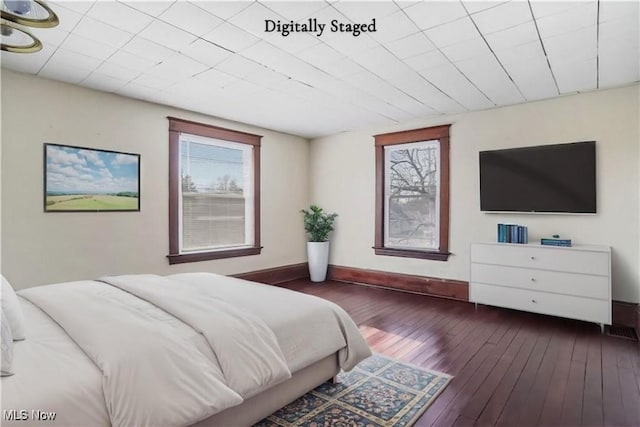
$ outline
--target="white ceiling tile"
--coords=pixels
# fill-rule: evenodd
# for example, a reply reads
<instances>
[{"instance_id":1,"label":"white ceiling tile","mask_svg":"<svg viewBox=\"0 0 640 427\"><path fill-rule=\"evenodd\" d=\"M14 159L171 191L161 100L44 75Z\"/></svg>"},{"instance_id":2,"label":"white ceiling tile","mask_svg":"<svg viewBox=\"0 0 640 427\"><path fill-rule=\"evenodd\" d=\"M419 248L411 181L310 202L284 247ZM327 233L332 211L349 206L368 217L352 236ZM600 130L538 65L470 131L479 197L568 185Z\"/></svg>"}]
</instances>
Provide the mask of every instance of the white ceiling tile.
<instances>
[{"instance_id":1,"label":"white ceiling tile","mask_svg":"<svg viewBox=\"0 0 640 427\"><path fill-rule=\"evenodd\" d=\"M55 47L44 44L41 51L27 55L2 51L0 63L4 67L25 73L36 74L49 59L53 54L55 50Z\"/></svg>"},{"instance_id":2,"label":"white ceiling tile","mask_svg":"<svg viewBox=\"0 0 640 427\"><path fill-rule=\"evenodd\" d=\"M225 22L210 32L202 36L202 38L234 52L238 52L258 42L258 38L232 24Z\"/></svg>"},{"instance_id":3,"label":"white ceiling tile","mask_svg":"<svg viewBox=\"0 0 640 427\"><path fill-rule=\"evenodd\" d=\"M533 20L514 27L490 34L486 35L485 38L493 50L498 50L521 45L536 41L539 39Z\"/></svg>"},{"instance_id":4,"label":"white ceiling tile","mask_svg":"<svg viewBox=\"0 0 640 427\"><path fill-rule=\"evenodd\" d=\"M363 68L353 60L345 57L339 60L320 66L318 66L326 72L335 77L341 78L349 75L356 74L363 71Z\"/></svg>"},{"instance_id":5,"label":"white ceiling tile","mask_svg":"<svg viewBox=\"0 0 640 427\"><path fill-rule=\"evenodd\" d=\"M278 72L265 68L250 74L245 77L245 80L251 82L260 86L273 89L278 87L282 82L288 80L290 77Z\"/></svg>"},{"instance_id":6,"label":"white ceiling tile","mask_svg":"<svg viewBox=\"0 0 640 427\"><path fill-rule=\"evenodd\" d=\"M223 87L237 80L237 78L216 70L215 69L211 69L199 74L190 81L192 81L201 88L206 86L208 93L210 89L215 89Z\"/></svg>"},{"instance_id":7,"label":"white ceiling tile","mask_svg":"<svg viewBox=\"0 0 640 427\"><path fill-rule=\"evenodd\" d=\"M173 80L163 78L147 74L142 74L135 79L133 83L149 88L159 90L165 89L175 83Z\"/></svg>"},{"instance_id":8,"label":"white ceiling tile","mask_svg":"<svg viewBox=\"0 0 640 427\"><path fill-rule=\"evenodd\" d=\"M295 58L294 56L264 41L261 41L242 51L241 55L256 62L277 70L281 70L281 68Z\"/></svg>"},{"instance_id":9,"label":"white ceiling tile","mask_svg":"<svg viewBox=\"0 0 640 427\"><path fill-rule=\"evenodd\" d=\"M175 54L175 51L157 43L138 36L136 36L125 45L122 50L133 54L154 62L155 63L159 63Z\"/></svg>"},{"instance_id":10,"label":"white ceiling tile","mask_svg":"<svg viewBox=\"0 0 640 427\"><path fill-rule=\"evenodd\" d=\"M476 28L468 17L465 17L444 25L439 26L426 31L424 32L436 46L440 48L463 42L463 41L475 39L480 35Z\"/></svg>"},{"instance_id":11,"label":"white ceiling tile","mask_svg":"<svg viewBox=\"0 0 640 427\"><path fill-rule=\"evenodd\" d=\"M117 49L114 47L74 34L69 34L61 46L66 49L71 51L102 60L106 59L115 53Z\"/></svg>"},{"instance_id":12,"label":"white ceiling tile","mask_svg":"<svg viewBox=\"0 0 640 427\"><path fill-rule=\"evenodd\" d=\"M270 19L276 21L283 19L282 17L256 1L229 19L229 22L260 38L264 37L265 33L265 20Z\"/></svg>"},{"instance_id":13,"label":"white ceiling tile","mask_svg":"<svg viewBox=\"0 0 640 427\"><path fill-rule=\"evenodd\" d=\"M126 85L127 81L122 80L109 76L101 74L94 72L82 81L82 85L101 91L110 92L114 92L119 89Z\"/></svg>"},{"instance_id":14,"label":"white ceiling tile","mask_svg":"<svg viewBox=\"0 0 640 427\"><path fill-rule=\"evenodd\" d=\"M154 18L122 3L114 1L97 1L94 5L87 13L88 16L117 28L136 34L148 25Z\"/></svg>"},{"instance_id":15,"label":"white ceiling tile","mask_svg":"<svg viewBox=\"0 0 640 427\"><path fill-rule=\"evenodd\" d=\"M87 38L119 48L123 46L133 38L133 34L122 30L101 22L89 17L84 16L74 29L73 33Z\"/></svg>"},{"instance_id":16,"label":"white ceiling tile","mask_svg":"<svg viewBox=\"0 0 640 427\"><path fill-rule=\"evenodd\" d=\"M504 4L506 0L496 1L469 0L463 0L463 4L469 13L472 14L488 9L495 7L501 4Z\"/></svg>"},{"instance_id":17,"label":"white ceiling tile","mask_svg":"<svg viewBox=\"0 0 640 427\"><path fill-rule=\"evenodd\" d=\"M283 74L293 78L304 83L315 87L323 83L328 79L332 79L325 72L297 58L294 58L278 71Z\"/></svg>"},{"instance_id":18,"label":"white ceiling tile","mask_svg":"<svg viewBox=\"0 0 640 427\"><path fill-rule=\"evenodd\" d=\"M522 1L511 1L473 14L472 19L483 34L489 34L498 31L504 30L533 20L528 2Z\"/></svg>"},{"instance_id":19,"label":"white ceiling tile","mask_svg":"<svg viewBox=\"0 0 640 427\"><path fill-rule=\"evenodd\" d=\"M599 87L604 88L640 81L640 62L637 49L621 48L618 47L610 50L602 51L599 56ZM625 46L622 43L619 45Z\"/></svg>"},{"instance_id":20,"label":"white ceiling tile","mask_svg":"<svg viewBox=\"0 0 640 427\"><path fill-rule=\"evenodd\" d=\"M398 0L400 1L395 1L396 5L402 9L404 9L422 2L424 0Z\"/></svg>"},{"instance_id":21,"label":"white ceiling tile","mask_svg":"<svg viewBox=\"0 0 640 427\"><path fill-rule=\"evenodd\" d=\"M553 72L556 78L561 95L578 91L591 90L597 88L597 76L596 57L590 59L573 62L564 62L558 65L552 65Z\"/></svg>"},{"instance_id":22,"label":"white ceiling tile","mask_svg":"<svg viewBox=\"0 0 640 427\"><path fill-rule=\"evenodd\" d=\"M251 82L244 80L236 80L226 84L222 87L221 94L227 94L231 97L248 97L257 93L263 90L260 86ZM201 90L201 87L198 88Z\"/></svg>"},{"instance_id":23,"label":"white ceiling tile","mask_svg":"<svg viewBox=\"0 0 640 427\"><path fill-rule=\"evenodd\" d=\"M154 76L171 80L177 80L189 78L203 72L209 68L208 66L179 53L177 53L168 59L157 65L148 71L147 74Z\"/></svg>"},{"instance_id":24,"label":"white ceiling tile","mask_svg":"<svg viewBox=\"0 0 640 427\"><path fill-rule=\"evenodd\" d=\"M306 34L292 34L286 37L282 36L278 33L274 33L268 39L269 43L283 50L293 54L296 54L320 43L320 39L314 35Z\"/></svg>"},{"instance_id":25,"label":"white ceiling tile","mask_svg":"<svg viewBox=\"0 0 640 427\"><path fill-rule=\"evenodd\" d=\"M58 48L49 60L47 64L48 65L71 67L76 67L80 69L92 71L103 62L102 60L71 51L62 48Z\"/></svg>"},{"instance_id":26,"label":"white ceiling tile","mask_svg":"<svg viewBox=\"0 0 640 427\"><path fill-rule=\"evenodd\" d=\"M138 99L147 99L158 91L158 89L154 89L134 83L130 82L116 91L118 94Z\"/></svg>"},{"instance_id":27,"label":"white ceiling tile","mask_svg":"<svg viewBox=\"0 0 640 427\"><path fill-rule=\"evenodd\" d=\"M538 29L540 33L540 37L544 39L572 32L585 27L593 26L597 24L597 2L592 1L588 2L579 2L580 6L568 9L563 12L541 18L536 17Z\"/></svg>"},{"instance_id":28,"label":"white ceiling tile","mask_svg":"<svg viewBox=\"0 0 640 427\"><path fill-rule=\"evenodd\" d=\"M197 37L194 35L161 21L155 21L138 34L139 36L174 50L179 50L187 46L195 41Z\"/></svg>"},{"instance_id":29,"label":"white ceiling tile","mask_svg":"<svg viewBox=\"0 0 640 427\"><path fill-rule=\"evenodd\" d=\"M389 100L390 94L394 96L403 95L400 91L388 82L382 79L369 71L364 70L358 73L350 75L344 77L343 80L353 86L370 94L378 96L385 100Z\"/></svg>"},{"instance_id":30,"label":"white ceiling tile","mask_svg":"<svg viewBox=\"0 0 640 427\"><path fill-rule=\"evenodd\" d=\"M75 67L64 62L57 62L48 61L40 71L38 75L42 77L74 84L78 84L91 73L91 70L83 68Z\"/></svg>"},{"instance_id":31,"label":"white ceiling tile","mask_svg":"<svg viewBox=\"0 0 640 427\"><path fill-rule=\"evenodd\" d=\"M408 14L408 15L416 24L421 30L429 29L459 19L468 15L459 1L428 1L418 3L403 10Z\"/></svg>"},{"instance_id":32,"label":"white ceiling tile","mask_svg":"<svg viewBox=\"0 0 640 427\"><path fill-rule=\"evenodd\" d=\"M573 2L475 1L383 2L317 1L313 2L147 1L122 2L51 2L62 21L55 29L34 29L45 45L41 52L28 55L1 54L3 67L116 93L301 135L315 136L372 125L379 126L417 118L509 104L558 96L554 75L562 93L627 84L640 80L639 2L615 2L591 0ZM378 33L355 35L326 30L322 37L294 32L285 38L280 32L265 33L265 18L288 23L310 17L328 25L334 18L340 22L368 23L375 17ZM532 7L549 59L545 55L530 13ZM484 32L485 45L475 24ZM596 28L598 6L600 26Z\"/></svg>"},{"instance_id":33,"label":"white ceiling tile","mask_svg":"<svg viewBox=\"0 0 640 427\"><path fill-rule=\"evenodd\" d=\"M619 20L617 21L611 21L600 23L598 27L599 34L598 35L600 44L609 39L615 39L619 41L624 40L637 45L640 38L640 25L638 25L638 21L628 20Z\"/></svg>"},{"instance_id":34,"label":"white ceiling tile","mask_svg":"<svg viewBox=\"0 0 640 427\"><path fill-rule=\"evenodd\" d=\"M444 56L442 52L438 50L434 50L429 52L408 58L403 61L416 71L420 71L425 69L438 67L449 63L449 60Z\"/></svg>"},{"instance_id":35,"label":"white ceiling tile","mask_svg":"<svg viewBox=\"0 0 640 427\"><path fill-rule=\"evenodd\" d=\"M124 50L119 50L106 61L110 64L116 65L140 72L144 72L154 67L160 61L156 61L145 58L139 55L132 54Z\"/></svg>"},{"instance_id":36,"label":"white ceiling tile","mask_svg":"<svg viewBox=\"0 0 640 427\"><path fill-rule=\"evenodd\" d=\"M191 3L224 20L228 20L229 19L252 4L252 1L240 1L236 0L232 1L217 1L219 0L212 1L196 0Z\"/></svg>"},{"instance_id":37,"label":"white ceiling tile","mask_svg":"<svg viewBox=\"0 0 640 427\"><path fill-rule=\"evenodd\" d=\"M60 46L70 33L64 30L62 30L56 27L57 28L36 28L30 29L31 33L37 37L42 43L49 46L54 47Z\"/></svg>"},{"instance_id":38,"label":"white ceiling tile","mask_svg":"<svg viewBox=\"0 0 640 427\"><path fill-rule=\"evenodd\" d=\"M526 65L528 61L533 61L541 58L546 62L544 51L540 42L538 41L534 41L526 44L508 48L498 49L494 49L494 52L498 58L503 64L516 63L520 63Z\"/></svg>"},{"instance_id":39,"label":"white ceiling tile","mask_svg":"<svg viewBox=\"0 0 640 427\"><path fill-rule=\"evenodd\" d=\"M586 5L584 1L576 1L570 0L568 1L536 1L530 2L531 7L533 11L535 18L538 19L549 16L561 14L571 9L579 7Z\"/></svg>"},{"instance_id":40,"label":"white ceiling tile","mask_svg":"<svg viewBox=\"0 0 640 427\"><path fill-rule=\"evenodd\" d=\"M373 48L380 44L366 34L363 34L358 37L354 37L347 33L341 33L337 32L335 33L331 33L327 37L323 36L323 41L331 46L336 50L347 56L351 56L363 51Z\"/></svg>"},{"instance_id":41,"label":"white ceiling tile","mask_svg":"<svg viewBox=\"0 0 640 427\"><path fill-rule=\"evenodd\" d=\"M376 32L370 32L371 37L379 42L384 43L390 42L401 39L413 34L419 33L420 29L410 20L404 12L400 10L390 15L376 18Z\"/></svg>"},{"instance_id":42,"label":"white ceiling tile","mask_svg":"<svg viewBox=\"0 0 640 427\"><path fill-rule=\"evenodd\" d=\"M434 86L424 76L412 71L408 72L404 71L392 80L393 85L419 102L420 103L413 105L402 101L398 102L398 106L410 112L417 113L425 111L425 107L438 112L449 112L453 110L459 111L461 106Z\"/></svg>"},{"instance_id":43,"label":"white ceiling tile","mask_svg":"<svg viewBox=\"0 0 640 427\"><path fill-rule=\"evenodd\" d=\"M332 63L342 58L344 54L342 54L331 47L323 43L319 43L298 53L299 58L316 66L320 66L324 64Z\"/></svg>"},{"instance_id":44,"label":"white ceiling tile","mask_svg":"<svg viewBox=\"0 0 640 427\"><path fill-rule=\"evenodd\" d=\"M584 60L597 56L597 26L591 26L572 32L563 34L543 40L544 46L552 66L556 63L561 62Z\"/></svg>"},{"instance_id":45,"label":"white ceiling tile","mask_svg":"<svg viewBox=\"0 0 640 427\"><path fill-rule=\"evenodd\" d=\"M449 64L440 67L428 69L420 72L431 83L453 99L468 109L479 109L490 108L495 105L475 88L454 66Z\"/></svg>"},{"instance_id":46,"label":"white ceiling tile","mask_svg":"<svg viewBox=\"0 0 640 427\"><path fill-rule=\"evenodd\" d=\"M83 15L93 6L96 1L92 0L74 1L66 1L50 1L48 2L54 11L58 12L58 7L61 7L72 10L77 13Z\"/></svg>"},{"instance_id":47,"label":"white ceiling tile","mask_svg":"<svg viewBox=\"0 0 640 427\"><path fill-rule=\"evenodd\" d=\"M127 1L117 0L120 2L128 6L136 9L146 14L151 16L156 17L160 15L166 10L171 7L174 1L164 0L157 1L153 0L135 0Z\"/></svg>"},{"instance_id":48,"label":"white ceiling tile","mask_svg":"<svg viewBox=\"0 0 640 427\"><path fill-rule=\"evenodd\" d=\"M599 3L599 19L601 24L602 23L624 21L630 21L635 23L637 28L638 21L640 18L640 3L636 1L604 1Z\"/></svg>"},{"instance_id":49,"label":"white ceiling tile","mask_svg":"<svg viewBox=\"0 0 640 427\"><path fill-rule=\"evenodd\" d=\"M457 62L456 65L465 76L470 80L497 105L507 105L517 103L524 102L524 99L514 84L498 62L493 54L490 54L463 61Z\"/></svg>"},{"instance_id":50,"label":"white ceiling tile","mask_svg":"<svg viewBox=\"0 0 640 427\"><path fill-rule=\"evenodd\" d=\"M441 52L450 60L454 62L468 59L489 54L490 51L486 43L482 38L478 37L464 42L448 46L441 49Z\"/></svg>"},{"instance_id":51,"label":"white ceiling tile","mask_svg":"<svg viewBox=\"0 0 640 427\"><path fill-rule=\"evenodd\" d=\"M201 36L211 31L223 22L220 18L216 17L191 3L184 1L178 1L158 17L160 19L191 34Z\"/></svg>"},{"instance_id":52,"label":"white ceiling tile","mask_svg":"<svg viewBox=\"0 0 640 427\"><path fill-rule=\"evenodd\" d=\"M243 78L264 68L262 65L247 59L237 54L235 54L221 63L215 68L220 71L221 71L237 78Z\"/></svg>"},{"instance_id":53,"label":"white ceiling tile","mask_svg":"<svg viewBox=\"0 0 640 427\"><path fill-rule=\"evenodd\" d=\"M202 39L197 39L192 44L180 50L182 54L208 66L212 67L229 58L233 55L231 52Z\"/></svg>"},{"instance_id":54,"label":"white ceiling tile","mask_svg":"<svg viewBox=\"0 0 640 427\"><path fill-rule=\"evenodd\" d=\"M136 70L132 69L113 63L109 62L105 62L98 67L95 72L100 74L124 81L125 83L134 79L141 74L141 71Z\"/></svg>"},{"instance_id":55,"label":"white ceiling tile","mask_svg":"<svg viewBox=\"0 0 640 427\"><path fill-rule=\"evenodd\" d=\"M352 56L352 59L363 67L377 74L383 67L387 69L396 67L400 65L400 61L390 53L382 46L374 47L376 48L364 50L358 54Z\"/></svg>"},{"instance_id":56,"label":"white ceiling tile","mask_svg":"<svg viewBox=\"0 0 640 427\"><path fill-rule=\"evenodd\" d=\"M400 10L398 6L392 2L387 2L383 1L377 2L367 2L347 1L333 3L332 6L354 23L370 23L372 18L382 18L388 15L390 15ZM342 18L341 22L349 22ZM330 21L322 21L326 23Z\"/></svg>"},{"instance_id":57,"label":"white ceiling tile","mask_svg":"<svg viewBox=\"0 0 640 427\"><path fill-rule=\"evenodd\" d=\"M265 6L281 16L288 20L298 21L308 17L313 17L315 13L324 8L329 6L327 3L319 1L270 1L265 3Z\"/></svg>"},{"instance_id":58,"label":"white ceiling tile","mask_svg":"<svg viewBox=\"0 0 640 427\"><path fill-rule=\"evenodd\" d=\"M385 44L385 45L394 55L401 59L409 58L419 54L431 51L435 49L435 47L422 32Z\"/></svg>"},{"instance_id":59,"label":"white ceiling tile","mask_svg":"<svg viewBox=\"0 0 640 427\"><path fill-rule=\"evenodd\" d=\"M543 56L536 61L518 62L504 65L509 74L527 100L530 101L554 97L559 95L557 90L551 73L549 69L545 58Z\"/></svg>"},{"instance_id":60,"label":"white ceiling tile","mask_svg":"<svg viewBox=\"0 0 640 427\"><path fill-rule=\"evenodd\" d=\"M81 2L69 2L62 4L56 4L50 3L50 7L54 10L59 19L59 25L53 29L69 32L76 26L83 16L84 12L78 12L77 10L73 10L69 7L76 4L81 4Z\"/></svg>"}]
</instances>

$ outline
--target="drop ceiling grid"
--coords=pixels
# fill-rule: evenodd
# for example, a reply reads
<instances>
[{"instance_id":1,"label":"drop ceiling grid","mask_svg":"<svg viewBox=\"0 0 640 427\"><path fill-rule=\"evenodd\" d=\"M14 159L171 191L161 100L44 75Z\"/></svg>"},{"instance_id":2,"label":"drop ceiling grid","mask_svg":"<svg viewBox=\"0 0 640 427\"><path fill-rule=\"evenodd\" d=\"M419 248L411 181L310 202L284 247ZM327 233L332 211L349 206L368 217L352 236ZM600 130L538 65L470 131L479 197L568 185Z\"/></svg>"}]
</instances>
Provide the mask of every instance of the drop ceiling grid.
<instances>
[{"instance_id":1,"label":"drop ceiling grid","mask_svg":"<svg viewBox=\"0 0 640 427\"><path fill-rule=\"evenodd\" d=\"M374 124L395 123L414 118L508 105L567 93L636 82L640 79L637 2L622 3L593 0L577 2L500 1L478 2L468 0L443 2L388 2L366 3L336 1L284 3L280 2L203 2L195 1L161 2L112 1L50 2L62 20L59 28L33 30L45 45L40 53L18 57L1 54L4 67L119 94L182 107L310 137ZM375 16L379 33L356 36L326 32L322 37L308 34L293 34L288 37L264 32L264 19L302 22L312 17L325 24L334 18L346 23L367 22ZM326 124L311 123L307 117L321 117Z\"/></svg>"}]
</instances>

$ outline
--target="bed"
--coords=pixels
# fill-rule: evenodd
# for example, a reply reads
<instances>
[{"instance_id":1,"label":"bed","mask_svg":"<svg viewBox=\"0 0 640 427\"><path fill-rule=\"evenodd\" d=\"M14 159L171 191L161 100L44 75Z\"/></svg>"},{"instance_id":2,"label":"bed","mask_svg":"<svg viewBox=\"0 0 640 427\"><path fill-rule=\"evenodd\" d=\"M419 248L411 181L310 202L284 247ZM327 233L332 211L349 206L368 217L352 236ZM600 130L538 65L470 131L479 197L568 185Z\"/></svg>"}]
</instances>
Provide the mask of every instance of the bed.
<instances>
[{"instance_id":1,"label":"bed","mask_svg":"<svg viewBox=\"0 0 640 427\"><path fill-rule=\"evenodd\" d=\"M372 353L351 318L338 306L323 299L285 289L209 273L186 273L168 276L138 275L104 277L98 280L61 283L22 290L18 294L25 319L26 340L14 342L13 376L1 378L3 425L42 425L43 418L50 418L46 425L69 426L251 425L338 373L340 369L349 370Z\"/></svg>"}]
</instances>

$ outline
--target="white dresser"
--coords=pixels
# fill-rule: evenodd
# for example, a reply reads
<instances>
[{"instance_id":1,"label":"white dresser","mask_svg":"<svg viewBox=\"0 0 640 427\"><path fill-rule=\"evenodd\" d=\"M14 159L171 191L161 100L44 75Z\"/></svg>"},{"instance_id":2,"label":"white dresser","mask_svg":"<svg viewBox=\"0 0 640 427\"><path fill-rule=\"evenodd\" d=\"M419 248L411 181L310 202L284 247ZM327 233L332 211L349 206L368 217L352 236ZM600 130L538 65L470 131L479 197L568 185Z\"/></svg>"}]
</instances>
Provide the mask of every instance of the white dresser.
<instances>
[{"instance_id":1,"label":"white dresser","mask_svg":"<svg viewBox=\"0 0 640 427\"><path fill-rule=\"evenodd\" d=\"M472 243L471 248L470 284L469 297L471 302L575 319L599 323L602 329L611 323L611 252L608 246L589 246L559 247L528 244L488 243Z\"/></svg>"}]
</instances>

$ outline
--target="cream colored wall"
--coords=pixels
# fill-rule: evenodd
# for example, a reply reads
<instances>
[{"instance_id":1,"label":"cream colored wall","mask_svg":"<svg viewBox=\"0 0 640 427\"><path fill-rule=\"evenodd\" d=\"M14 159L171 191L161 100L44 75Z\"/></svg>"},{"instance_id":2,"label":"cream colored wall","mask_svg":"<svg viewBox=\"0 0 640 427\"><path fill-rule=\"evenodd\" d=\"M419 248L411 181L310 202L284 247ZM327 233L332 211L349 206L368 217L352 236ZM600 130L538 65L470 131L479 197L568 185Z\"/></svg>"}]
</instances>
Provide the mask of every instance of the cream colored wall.
<instances>
[{"instance_id":1,"label":"cream colored wall","mask_svg":"<svg viewBox=\"0 0 640 427\"><path fill-rule=\"evenodd\" d=\"M613 248L613 300L640 302L639 251L639 107L640 87L636 86L589 93L479 112L462 114L438 120L422 120L400 126L345 133L311 141L311 201L339 214L336 230L333 235L330 263L344 266L463 280L469 280L469 244L474 241L495 241L496 223L513 222L528 226L530 241L557 233L572 239L577 244L604 244ZM453 254L447 262L430 261L373 255L375 192L374 143L373 134L451 123L450 250ZM482 150L579 141L597 140L597 215L559 215L491 214L481 213L479 207L478 152Z\"/></svg>"},{"instance_id":2,"label":"cream colored wall","mask_svg":"<svg viewBox=\"0 0 640 427\"><path fill-rule=\"evenodd\" d=\"M299 210L308 205L308 144L305 139L172 108L143 102L22 74L2 69L2 272L16 288L63 281L94 278L104 274L149 273L164 274L189 271L207 271L230 274L305 262L305 237ZM263 135L261 152L262 238L262 255L169 266L166 257L168 250L168 115ZM100 148L141 154L141 212L86 213L43 213L43 146L45 142Z\"/></svg>"}]
</instances>

